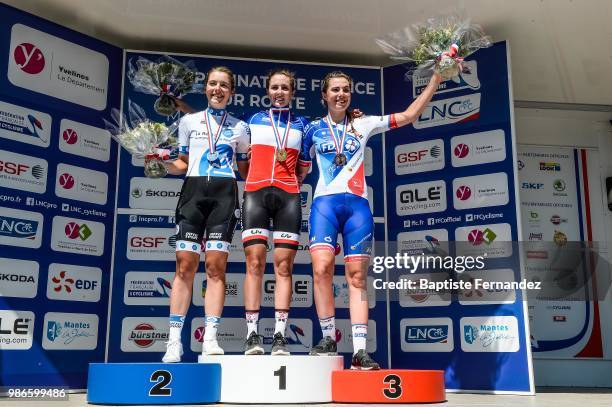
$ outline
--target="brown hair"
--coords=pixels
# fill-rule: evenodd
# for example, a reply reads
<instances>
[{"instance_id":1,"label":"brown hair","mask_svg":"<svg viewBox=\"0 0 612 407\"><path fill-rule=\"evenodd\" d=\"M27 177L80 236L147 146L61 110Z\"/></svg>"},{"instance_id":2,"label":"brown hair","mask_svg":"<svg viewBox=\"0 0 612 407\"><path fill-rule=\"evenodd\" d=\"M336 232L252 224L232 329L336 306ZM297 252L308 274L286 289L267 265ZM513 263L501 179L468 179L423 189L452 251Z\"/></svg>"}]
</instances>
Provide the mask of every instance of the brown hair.
<instances>
[{"instance_id":1,"label":"brown hair","mask_svg":"<svg viewBox=\"0 0 612 407\"><path fill-rule=\"evenodd\" d=\"M330 80L334 78L343 78L349 82L349 86L352 90L353 84L353 79L347 74L341 71L332 71L325 76L322 83L322 93L325 93L328 89ZM352 130L355 134L356 132L353 126L353 116L350 112L350 106L347 106L346 115L348 119ZM322 97L321 102L323 106L328 107L326 102Z\"/></svg>"},{"instance_id":2,"label":"brown hair","mask_svg":"<svg viewBox=\"0 0 612 407\"><path fill-rule=\"evenodd\" d=\"M230 83L231 89L233 92L235 89L235 82L234 75L230 68L229 68L225 66L217 66L210 68L210 69L206 74L204 83L206 87L207 82L208 84L208 79L211 73L216 72L220 72L224 73L228 75L230 79Z\"/></svg>"},{"instance_id":3,"label":"brown hair","mask_svg":"<svg viewBox=\"0 0 612 407\"><path fill-rule=\"evenodd\" d=\"M275 68L269 71L266 78L266 89L268 90L270 86L270 82L271 78L275 75L282 75L287 76L290 80L291 91L295 91L296 89L296 78L295 73L285 68L282 68L278 67L280 68Z\"/></svg>"}]
</instances>

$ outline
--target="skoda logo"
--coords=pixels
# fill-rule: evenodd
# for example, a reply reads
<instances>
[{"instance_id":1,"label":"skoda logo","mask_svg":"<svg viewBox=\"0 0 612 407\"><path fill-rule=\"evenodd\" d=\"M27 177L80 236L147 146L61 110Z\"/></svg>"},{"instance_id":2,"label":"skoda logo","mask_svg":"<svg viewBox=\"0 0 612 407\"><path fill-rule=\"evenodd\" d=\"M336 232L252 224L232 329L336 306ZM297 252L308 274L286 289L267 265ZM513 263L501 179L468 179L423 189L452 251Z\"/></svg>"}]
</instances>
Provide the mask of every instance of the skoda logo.
<instances>
[{"instance_id":1,"label":"skoda logo","mask_svg":"<svg viewBox=\"0 0 612 407\"><path fill-rule=\"evenodd\" d=\"M140 188L134 188L131 192L132 197L137 198L143 197L142 196L142 192Z\"/></svg>"}]
</instances>

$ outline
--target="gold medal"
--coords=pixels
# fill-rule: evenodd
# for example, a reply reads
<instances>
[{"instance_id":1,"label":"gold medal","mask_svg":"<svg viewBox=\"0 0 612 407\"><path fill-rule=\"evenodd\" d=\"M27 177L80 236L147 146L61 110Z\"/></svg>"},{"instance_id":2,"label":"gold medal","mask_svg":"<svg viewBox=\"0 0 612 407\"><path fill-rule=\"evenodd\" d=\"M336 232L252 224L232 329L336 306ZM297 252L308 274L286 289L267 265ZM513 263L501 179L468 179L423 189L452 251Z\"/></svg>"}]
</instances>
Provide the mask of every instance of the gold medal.
<instances>
[{"instance_id":1,"label":"gold medal","mask_svg":"<svg viewBox=\"0 0 612 407\"><path fill-rule=\"evenodd\" d=\"M276 152L276 159L280 162L284 162L287 158L287 151L284 149L278 149Z\"/></svg>"}]
</instances>

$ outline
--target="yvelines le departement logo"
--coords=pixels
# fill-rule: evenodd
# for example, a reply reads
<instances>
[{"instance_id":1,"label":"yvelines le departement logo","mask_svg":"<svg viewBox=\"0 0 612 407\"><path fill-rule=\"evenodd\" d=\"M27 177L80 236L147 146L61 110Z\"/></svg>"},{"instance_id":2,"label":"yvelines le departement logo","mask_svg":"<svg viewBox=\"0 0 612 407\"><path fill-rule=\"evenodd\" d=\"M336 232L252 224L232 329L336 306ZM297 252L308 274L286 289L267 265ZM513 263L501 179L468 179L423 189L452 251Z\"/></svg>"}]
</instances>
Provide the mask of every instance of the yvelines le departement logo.
<instances>
[{"instance_id":1,"label":"yvelines le departement logo","mask_svg":"<svg viewBox=\"0 0 612 407\"><path fill-rule=\"evenodd\" d=\"M25 72L33 75L38 74L45 68L45 58L41 50L33 44L29 43L22 43L15 48L13 56L18 67Z\"/></svg>"},{"instance_id":2,"label":"yvelines le departement logo","mask_svg":"<svg viewBox=\"0 0 612 407\"><path fill-rule=\"evenodd\" d=\"M74 222L69 222L65 227L65 233L67 237L71 239L75 239L79 238L83 241L87 240L92 234L91 229L85 224L79 225Z\"/></svg>"},{"instance_id":3,"label":"yvelines le departement logo","mask_svg":"<svg viewBox=\"0 0 612 407\"><path fill-rule=\"evenodd\" d=\"M74 145L77 141L78 139L78 135L76 131L70 128L67 129L63 131L62 137L65 142L70 145Z\"/></svg>"},{"instance_id":4,"label":"yvelines le departement logo","mask_svg":"<svg viewBox=\"0 0 612 407\"><path fill-rule=\"evenodd\" d=\"M61 175L60 174L59 181L60 185L65 189L70 189L74 187L75 182L74 178L71 174L65 173Z\"/></svg>"},{"instance_id":5,"label":"yvelines le departement logo","mask_svg":"<svg viewBox=\"0 0 612 407\"><path fill-rule=\"evenodd\" d=\"M463 201L469 199L471 196L471 188L467 186L461 186L457 189L456 194L457 198Z\"/></svg>"}]
</instances>

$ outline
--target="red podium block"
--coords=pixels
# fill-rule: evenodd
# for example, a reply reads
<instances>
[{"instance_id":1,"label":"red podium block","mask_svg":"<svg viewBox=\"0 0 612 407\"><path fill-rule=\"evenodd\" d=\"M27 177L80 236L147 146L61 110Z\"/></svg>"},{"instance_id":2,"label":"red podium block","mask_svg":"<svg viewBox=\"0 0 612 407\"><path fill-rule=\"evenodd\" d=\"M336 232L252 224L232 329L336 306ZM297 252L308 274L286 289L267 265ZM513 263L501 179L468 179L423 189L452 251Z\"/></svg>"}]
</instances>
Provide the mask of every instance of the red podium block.
<instances>
[{"instance_id":1,"label":"red podium block","mask_svg":"<svg viewBox=\"0 0 612 407\"><path fill-rule=\"evenodd\" d=\"M366 371L354 370L342 370L332 372L332 401L339 403L433 403L446 401L445 394L444 372L440 370L407 370L391 369L389 370Z\"/></svg>"}]
</instances>

